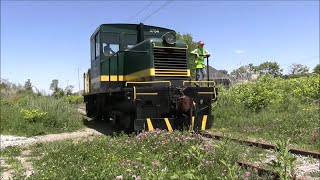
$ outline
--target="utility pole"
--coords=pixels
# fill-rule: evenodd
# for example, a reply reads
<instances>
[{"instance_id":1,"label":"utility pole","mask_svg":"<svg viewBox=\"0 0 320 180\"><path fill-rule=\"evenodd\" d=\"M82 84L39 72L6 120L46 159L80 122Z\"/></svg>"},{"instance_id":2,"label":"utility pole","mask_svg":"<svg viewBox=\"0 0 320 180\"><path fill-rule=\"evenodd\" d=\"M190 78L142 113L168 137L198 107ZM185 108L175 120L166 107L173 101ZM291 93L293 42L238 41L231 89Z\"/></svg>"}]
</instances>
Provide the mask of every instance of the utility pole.
<instances>
[{"instance_id":1,"label":"utility pole","mask_svg":"<svg viewBox=\"0 0 320 180\"><path fill-rule=\"evenodd\" d=\"M80 85L79 72L79 67L78 69L78 80L79 92L78 90L79 95L81 95L80 90Z\"/></svg>"}]
</instances>

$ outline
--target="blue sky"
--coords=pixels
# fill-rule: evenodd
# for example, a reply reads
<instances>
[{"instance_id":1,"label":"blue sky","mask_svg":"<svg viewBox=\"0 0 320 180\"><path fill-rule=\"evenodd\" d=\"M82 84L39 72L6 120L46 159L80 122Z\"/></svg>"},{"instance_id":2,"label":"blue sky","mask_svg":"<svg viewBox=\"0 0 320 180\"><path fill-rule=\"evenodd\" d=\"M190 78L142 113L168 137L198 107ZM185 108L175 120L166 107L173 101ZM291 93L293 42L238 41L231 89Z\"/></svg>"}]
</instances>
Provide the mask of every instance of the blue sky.
<instances>
[{"instance_id":1,"label":"blue sky","mask_svg":"<svg viewBox=\"0 0 320 180\"><path fill-rule=\"evenodd\" d=\"M210 65L217 69L225 69L230 72L240 66L252 63L256 65L266 61L277 61L286 74L291 63L300 63L307 66L312 70L319 62L319 1L174 1L143 22L148 25L160 26L173 29L181 33L190 33L195 41L202 40L206 42L206 47L212 54ZM75 86L74 90L78 92L78 68L80 73L80 87L82 90L82 74L90 67L90 48L89 39L94 30L102 23L138 23L165 3L167 1L153 1L151 5L138 15L133 16L152 1L1 1L1 78L7 79L12 82L23 84L28 78L39 89L48 92L51 81L56 78L60 81L60 85L63 89L68 83Z\"/></svg>"}]
</instances>

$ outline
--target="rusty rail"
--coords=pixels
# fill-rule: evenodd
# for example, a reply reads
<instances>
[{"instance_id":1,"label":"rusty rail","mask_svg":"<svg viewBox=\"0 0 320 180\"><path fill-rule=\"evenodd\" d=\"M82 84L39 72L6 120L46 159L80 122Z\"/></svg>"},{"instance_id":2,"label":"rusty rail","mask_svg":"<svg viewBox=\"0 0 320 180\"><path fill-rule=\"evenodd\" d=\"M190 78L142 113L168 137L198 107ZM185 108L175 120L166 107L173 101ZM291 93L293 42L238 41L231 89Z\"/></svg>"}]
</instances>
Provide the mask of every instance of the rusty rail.
<instances>
[{"instance_id":1,"label":"rusty rail","mask_svg":"<svg viewBox=\"0 0 320 180\"><path fill-rule=\"evenodd\" d=\"M247 168L256 169L259 176L265 175L267 174L273 176L273 179L277 179L278 180L280 178L278 174L272 171L261 167L250 163L240 161L236 162L239 164L237 165Z\"/></svg>"},{"instance_id":2,"label":"rusty rail","mask_svg":"<svg viewBox=\"0 0 320 180\"><path fill-rule=\"evenodd\" d=\"M264 149L275 149L276 147L277 146L268 143L251 141L247 140L243 140L232 138L225 137L220 135L214 135L207 132L200 132L201 135L208 138L214 138L219 140L224 139L226 139L242 143L248 144L249 146L253 146L260 147ZM314 158L320 159L320 152L313 151L301 149L297 149L291 148L293 149L289 149L289 152L293 154L297 154L305 156L310 156Z\"/></svg>"}]
</instances>

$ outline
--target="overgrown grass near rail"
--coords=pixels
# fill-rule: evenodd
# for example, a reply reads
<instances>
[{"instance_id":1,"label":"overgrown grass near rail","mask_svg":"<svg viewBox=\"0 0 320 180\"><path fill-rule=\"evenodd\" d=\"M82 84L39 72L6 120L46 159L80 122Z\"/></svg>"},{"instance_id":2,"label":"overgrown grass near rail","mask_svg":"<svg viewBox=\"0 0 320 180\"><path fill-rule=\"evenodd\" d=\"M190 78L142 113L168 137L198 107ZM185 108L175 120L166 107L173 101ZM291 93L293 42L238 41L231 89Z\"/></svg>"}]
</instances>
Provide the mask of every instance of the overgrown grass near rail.
<instances>
[{"instance_id":1,"label":"overgrown grass near rail","mask_svg":"<svg viewBox=\"0 0 320 180\"><path fill-rule=\"evenodd\" d=\"M0 128L1 134L20 135L32 136L37 135L41 135L51 133L56 133L72 131L84 127L81 115L77 111L75 104L79 102L78 98L68 99L62 98L58 99L50 96L39 96L34 93L21 90L17 91L18 90L7 88L5 89L1 88L1 124Z\"/></svg>"},{"instance_id":2,"label":"overgrown grass near rail","mask_svg":"<svg viewBox=\"0 0 320 180\"><path fill-rule=\"evenodd\" d=\"M37 144L29 147L31 151L30 156L36 156L32 159L34 174L28 178L31 179L134 179L202 179L266 179L266 177L258 177L254 170L241 169L236 162L239 160L247 161L249 157L258 159L262 149L251 149L233 142L219 141L212 143L198 135L191 135L187 133L159 131L155 131L130 137L126 135L108 136L99 136L89 140L53 142L46 144ZM14 175L24 180L23 174L19 173Z\"/></svg>"},{"instance_id":3,"label":"overgrown grass near rail","mask_svg":"<svg viewBox=\"0 0 320 180\"><path fill-rule=\"evenodd\" d=\"M305 77L286 79L276 78L265 76L262 77L255 82L249 83L237 84L229 89L220 88L219 98L217 103L213 105L214 109L213 112L215 120L212 131L237 138L263 140L271 142L278 140L291 140L291 147L304 148L314 150L320 150L319 121L319 115L320 111L319 107L320 97L320 75L311 75Z\"/></svg>"}]
</instances>

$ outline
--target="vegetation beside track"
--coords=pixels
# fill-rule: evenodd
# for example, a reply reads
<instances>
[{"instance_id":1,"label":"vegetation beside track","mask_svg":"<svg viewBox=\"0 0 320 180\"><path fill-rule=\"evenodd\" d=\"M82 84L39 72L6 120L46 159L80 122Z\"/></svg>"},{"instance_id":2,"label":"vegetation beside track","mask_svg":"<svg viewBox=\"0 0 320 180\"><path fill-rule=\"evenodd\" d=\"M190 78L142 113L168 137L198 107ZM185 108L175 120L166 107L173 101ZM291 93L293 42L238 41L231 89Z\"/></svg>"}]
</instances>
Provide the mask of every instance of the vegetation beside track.
<instances>
[{"instance_id":1,"label":"vegetation beside track","mask_svg":"<svg viewBox=\"0 0 320 180\"><path fill-rule=\"evenodd\" d=\"M278 140L286 140L290 139L291 147L315 150L319 151L320 144L319 127L320 77L317 73L309 75L295 78L284 79L279 77L262 76L255 82L236 84L228 90L222 87L218 90L220 90L217 103L215 103L213 112L214 116L214 126L211 131L236 138L262 140L274 143Z\"/></svg>"},{"instance_id":2,"label":"vegetation beside track","mask_svg":"<svg viewBox=\"0 0 320 180\"><path fill-rule=\"evenodd\" d=\"M191 135L190 133L180 132L152 131L154 132L142 133L137 136L129 136L122 134L114 136L97 136L90 140L70 141L72 140L42 144L37 144L27 148L31 149L30 155L33 165L34 174L28 178L33 179L97 179L202 179L267 179L266 175L258 177L256 170L245 169L240 167L236 161L246 161L253 160L258 161L261 157L261 149L244 146L237 143L226 141L217 141L213 142L198 135ZM21 150L14 148L5 150L3 154L19 156ZM18 179L25 179L24 175L17 168L17 173L13 175ZM7 153L11 150L16 153Z\"/></svg>"},{"instance_id":3,"label":"vegetation beside track","mask_svg":"<svg viewBox=\"0 0 320 180\"><path fill-rule=\"evenodd\" d=\"M5 83L1 82L1 124L0 128L1 134L19 135L28 136L41 135L51 133L56 133L73 131L83 127L82 116L77 112L77 108L81 105L83 97L77 95L65 96L61 97L47 96L22 88L10 83Z\"/></svg>"}]
</instances>

